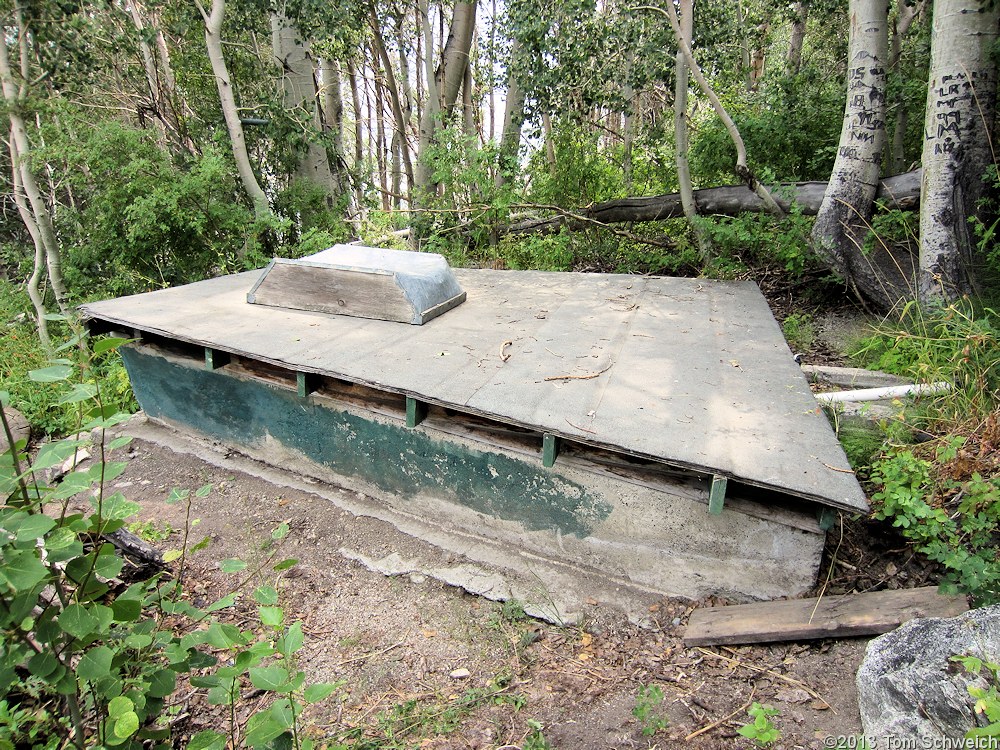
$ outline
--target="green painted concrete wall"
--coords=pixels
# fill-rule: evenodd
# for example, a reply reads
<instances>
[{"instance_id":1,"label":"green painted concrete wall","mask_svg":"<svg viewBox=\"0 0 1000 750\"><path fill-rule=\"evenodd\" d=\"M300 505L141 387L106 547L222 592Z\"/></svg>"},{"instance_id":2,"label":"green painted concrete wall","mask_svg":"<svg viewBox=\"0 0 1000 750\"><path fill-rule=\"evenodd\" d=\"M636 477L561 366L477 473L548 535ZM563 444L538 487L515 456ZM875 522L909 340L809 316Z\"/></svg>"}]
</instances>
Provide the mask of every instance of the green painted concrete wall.
<instances>
[{"instance_id":1,"label":"green painted concrete wall","mask_svg":"<svg viewBox=\"0 0 1000 750\"><path fill-rule=\"evenodd\" d=\"M541 461L521 460L456 442L436 439L422 429L410 429L373 416L369 418L297 396L295 392L250 379L171 360L133 345L121 350L138 401L148 415L186 425L219 441L260 447L267 436L338 473L365 480L383 490L410 499L424 492L461 504L485 514L520 523L528 530L557 530L563 534L584 537L613 510L610 504L581 485L560 476L556 470L542 468Z\"/></svg>"}]
</instances>

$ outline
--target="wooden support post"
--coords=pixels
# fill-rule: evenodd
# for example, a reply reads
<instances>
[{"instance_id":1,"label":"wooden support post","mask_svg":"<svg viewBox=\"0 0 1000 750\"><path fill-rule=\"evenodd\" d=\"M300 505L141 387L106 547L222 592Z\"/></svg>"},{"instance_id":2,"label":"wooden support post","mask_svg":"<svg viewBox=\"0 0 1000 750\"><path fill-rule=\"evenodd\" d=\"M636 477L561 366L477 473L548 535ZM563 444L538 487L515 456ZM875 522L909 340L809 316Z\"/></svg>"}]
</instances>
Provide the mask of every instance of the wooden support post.
<instances>
[{"instance_id":1,"label":"wooden support post","mask_svg":"<svg viewBox=\"0 0 1000 750\"><path fill-rule=\"evenodd\" d=\"M558 437L549 433L543 433L543 440L542 459L544 467L549 468L553 467L559 451L560 445L560 441Z\"/></svg>"},{"instance_id":2,"label":"wooden support post","mask_svg":"<svg viewBox=\"0 0 1000 750\"><path fill-rule=\"evenodd\" d=\"M728 479L720 475L713 475L709 498L709 513L717 515L722 513L723 508Z\"/></svg>"},{"instance_id":3,"label":"wooden support post","mask_svg":"<svg viewBox=\"0 0 1000 750\"><path fill-rule=\"evenodd\" d=\"M427 404L407 395L406 400L406 424L408 428L414 428L422 422L427 415Z\"/></svg>"},{"instance_id":4,"label":"wooden support post","mask_svg":"<svg viewBox=\"0 0 1000 750\"><path fill-rule=\"evenodd\" d=\"M817 514L820 528L824 532L829 530L836 524L838 517L838 513L835 509L824 507L819 510Z\"/></svg>"},{"instance_id":5,"label":"wooden support post","mask_svg":"<svg viewBox=\"0 0 1000 750\"><path fill-rule=\"evenodd\" d=\"M229 353L209 347L205 347L205 368L210 371L219 369L229 363L230 359Z\"/></svg>"},{"instance_id":6,"label":"wooden support post","mask_svg":"<svg viewBox=\"0 0 1000 750\"><path fill-rule=\"evenodd\" d=\"M316 390L318 386L318 378L315 374L296 371L297 387L297 393L300 398L304 398Z\"/></svg>"}]
</instances>

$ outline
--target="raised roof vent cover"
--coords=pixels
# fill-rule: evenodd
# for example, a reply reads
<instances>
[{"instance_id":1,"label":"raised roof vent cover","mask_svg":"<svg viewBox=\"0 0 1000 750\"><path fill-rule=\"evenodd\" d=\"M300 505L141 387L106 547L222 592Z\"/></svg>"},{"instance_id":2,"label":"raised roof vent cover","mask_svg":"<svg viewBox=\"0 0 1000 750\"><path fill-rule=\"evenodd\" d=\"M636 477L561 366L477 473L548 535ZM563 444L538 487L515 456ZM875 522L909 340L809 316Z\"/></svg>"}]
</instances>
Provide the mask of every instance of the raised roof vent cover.
<instances>
[{"instance_id":1,"label":"raised roof vent cover","mask_svg":"<svg viewBox=\"0 0 1000 750\"><path fill-rule=\"evenodd\" d=\"M337 245L313 255L294 260L275 258L266 268L247 296L247 302L254 304L400 322L420 325L462 303L466 298L444 257L437 254L404 251L349 245Z\"/></svg>"}]
</instances>

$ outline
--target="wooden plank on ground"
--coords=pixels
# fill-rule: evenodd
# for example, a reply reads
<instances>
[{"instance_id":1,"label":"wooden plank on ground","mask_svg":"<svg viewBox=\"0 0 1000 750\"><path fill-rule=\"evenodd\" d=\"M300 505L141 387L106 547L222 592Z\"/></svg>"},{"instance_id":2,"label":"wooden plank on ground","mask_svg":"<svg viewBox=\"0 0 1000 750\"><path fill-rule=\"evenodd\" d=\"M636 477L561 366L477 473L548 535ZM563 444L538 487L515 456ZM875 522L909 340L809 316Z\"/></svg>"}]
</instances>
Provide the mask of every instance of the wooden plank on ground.
<instances>
[{"instance_id":1,"label":"wooden plank on ground","mask_svg":"<svg viewBox=\"0 0 1000 750\"><path fill-rule=\"evenodd\" d=\"M692 613L683 641L687 646L755 643L881 634L890 631L906 621L920 617L953 617L967 610L968 606L965 596L945 596L938 593L936 587L928 587L806 599L780 601L698 609Z\"/></svg>"}]
</instances>

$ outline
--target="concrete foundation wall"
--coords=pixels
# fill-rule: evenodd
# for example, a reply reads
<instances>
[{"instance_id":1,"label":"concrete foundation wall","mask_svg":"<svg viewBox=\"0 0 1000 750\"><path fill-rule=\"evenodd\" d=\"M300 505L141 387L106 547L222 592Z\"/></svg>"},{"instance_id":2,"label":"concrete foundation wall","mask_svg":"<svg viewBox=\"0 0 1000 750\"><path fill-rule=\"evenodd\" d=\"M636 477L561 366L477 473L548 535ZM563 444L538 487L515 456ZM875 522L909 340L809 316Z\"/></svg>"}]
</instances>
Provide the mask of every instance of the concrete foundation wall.
<instances>
[{"instance_id":1,"label":"concrete foundation wall","mask_svg":"<svg viewBox=\"0 0 1000 750\"><path fill-rule=\"evenodd\" d=\"M705 492L689 482L653 487L587 469L584 461L557 461L553 468L542 467L541 456L453 435L426 424L408 430L403 419L379 414L316 395L301 399L293 390L222 369L208 372L200 362L167 355L151 347L129 346L122 352L139 402L149 416L226 443L254 458L372 495L399 513L431 520L459 535L479 536L506 544L528 555L557 561L619 580L621 584L670 596L699 598L713 593L744 601L798 595L814 585L824 540L812 513L768 508L748 501L730 500L720 515L708 514Z\"/></svg>"}]
</instances>

